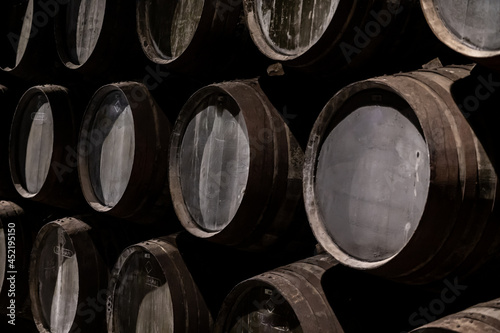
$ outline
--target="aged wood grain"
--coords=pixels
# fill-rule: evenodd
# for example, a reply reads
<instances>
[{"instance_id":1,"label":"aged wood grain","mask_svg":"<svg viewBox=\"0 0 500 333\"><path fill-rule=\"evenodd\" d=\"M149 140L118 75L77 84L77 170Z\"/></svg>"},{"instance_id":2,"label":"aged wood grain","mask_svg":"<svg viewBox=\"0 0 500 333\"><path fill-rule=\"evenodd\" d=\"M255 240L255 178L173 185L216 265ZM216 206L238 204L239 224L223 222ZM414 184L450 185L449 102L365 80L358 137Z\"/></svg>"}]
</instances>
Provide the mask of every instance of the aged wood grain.
<instances>
[{"instance_id":1,"label":"aged wood grain","mask_svg":"<svg viewBox=\"0 0 500 333\"><path fill-rule=\"evenodd\" d=\"M91 137L100 138L89 157L89 162L90 178L94 191L96 195L103 205L112 207L118 203L126 190L131 175L135 151L135 135L134 122L131 109L123 92L119 91L115 91L106 96L99 108L96 114L91 131Z\"/></svg>"},{"instance_id":2,"label":"aged wood grain","mask_svg":"<svg viewBox=\"0 0 500 333\"><path fill-rule=\"evenodd\" d=\"M172 1L148 0L146 6L146 13L150 36L157 53L166 59L172 58L176 58L182 54L190 44L199 23L205 2L201 0L188 0Z\"/></svg>"},{"instance_id":3,"label":"aged wood grain","mask_svg":"<svg viewBox=\"0 0 500 333\"><path fill-rule=\"evenodd\" d=\"M331 235L342 249L355 257L369 261L375 261L385 259L397 253L404 247L416 228L422 216L427 197L430 176L429 153L425 140L415 126L398 111L392 108L374 105L359 108L344 119L327 137L321 149L318 164L316 184L317 199L320 211Z\"/></svg>"},{"instance_id":4,"label":"aged wood grain","mask_svg":"<svg viewBox=\"0 0 500 333\"><path fill-rule=\"evenodd\" d=\"M243 116L239 111L219 101L220 97L215 94L208 97L200 104L195 116L188 125L182 142L180 157L181 187L188 208L192 216L202 229L213 231L221 230L231 222L241 203L248 179L250 159L250 149L247 130Z\"/></svg>"},{"instance_id":5,"label":"aged wood grain","mask_svg":"<svg viewBox=\"0 0 500 333\"><path fill-rule=\"evenodd\" d=\"M48 233L40 253L40 260L38 264L38 276L39 296L44 318L50 327L51 332L58 333L68 333L72 325L77 312L79 289L79 279L78 264L74 248L72 246L71 240L62 228L57 228Z\"/></svg>"},{"instance_id":6,"label":"aged wood grain","mask_svg":"<svg viewBox=\"0 0 500 333\"><path fill-rule=\"evenodd\" d=\"M49 171L51 162L54 142L54 129L52 112L48 100L41 93L33 98L25 112L25 126L31 125L26 144L25 167L24 173L25 173L26 190L34 195L39 192L44 184ZM35 106L33 109L29 106Z\"/></svg>"},{"instance_id":7,"label":"aged wood grain","mask_svg":"<svg viewBox=\"0 0 500 333\"><path fill-rule=\"evenodd\" d=\"M68 50L74 64L84 64L91 56L99 39L104 20L106 0L72 0L67 7L66 12L66 38Z\"/></svg>"},{"instance_id":8,"label":"aged wood grain","mask_svg":"<svg viewBox=\"0 0 500 333\"><path fill-rule=\"evenodd\" d=\"M118 278L116 291L114 297L114 308L116 312L120 314L117 318L116 323L116 332L126 333L127 332L157 332L174 333L173 305L170 291L170 287L159 263L151 254L145 251L138 251L131 255L122 266L122 270Z\"/></svg>"},{"instance_id":9,"label":"aged wood grain","mask_svg":"<svg viewBox=\"0 0 500 333\"><path fill-rule=\"evenodd\" d=\"M313 0L257 0L255 4L259 22L262 32L266 38L277 50L290 55L299 55L306 51L319 40L330 23L340 0L329 0L325 1Z\"/></svg>"},{"instance_id":10,"label":"aged wood grain","mask_svg":"<svg viewBox=\"0 0 500 333\"><path fill-rule=\"evenodd\" d=\"M435 5L445 25L462 43L470 45L480 50L500 50L500 2L496 0L463 0L459 1L447 0L434 0Z\"/></svg>"}]
</instances>

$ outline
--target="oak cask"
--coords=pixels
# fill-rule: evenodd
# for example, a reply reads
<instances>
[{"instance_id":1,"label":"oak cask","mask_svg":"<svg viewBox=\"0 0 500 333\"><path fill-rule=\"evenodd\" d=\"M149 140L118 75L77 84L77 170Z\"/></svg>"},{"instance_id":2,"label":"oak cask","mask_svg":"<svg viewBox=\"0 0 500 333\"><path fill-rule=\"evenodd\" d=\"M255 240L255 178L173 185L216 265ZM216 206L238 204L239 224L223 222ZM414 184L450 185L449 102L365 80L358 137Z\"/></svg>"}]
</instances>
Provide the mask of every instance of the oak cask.
<instances>
[{"instance_id":1,"label":"oak cask","mask_svg":"<svg viewBox=\"0 0 500 333\"><path fill-rule=\"evenodd\" d=\"M181 111L174 127L170 150L170 189L176 213L184 227L195 236L208 239L215 242L242 248L257 250L270 246L283 236L291 224L295 209L301 197L300 184L303 153L287 126L255 81L236 81L210 85L201 89L190 98Z\"/></svg>"},{"instance_id":2,"label":"oak cask","mask_svg":"<svg viewBox=\"0 0 500 333\"><path fill-rule=\"evenodd\" d=\"M452 273L467 273L499 248L489 237L498 234L494 208L497 201L498 182L494 157L487 151L472 129L451 93L452 85L470 75L470 67L448 67L387 76L354 83L338 92L324 108L312 131L306 153L304 172L304 194L309 221L316 237L323 247L343 264L404 282L420 284L439 280Z\"/></svg>"},{"instance_id":3,"label":"oak cask","mask_svg":"<svg viewBox=\"0 0 500 333\"><path fill-rule=\"evenodd\" d=\"M167 118L143 84L132 82L123 82L103 86L95 93L87 107L80 132L78 147L78 169L80 182L86 201L96 211L139 222L151 222L160 218L171 208L171 201L168 189L168 148L171 127Z\"/></svg>"}]
</instances>

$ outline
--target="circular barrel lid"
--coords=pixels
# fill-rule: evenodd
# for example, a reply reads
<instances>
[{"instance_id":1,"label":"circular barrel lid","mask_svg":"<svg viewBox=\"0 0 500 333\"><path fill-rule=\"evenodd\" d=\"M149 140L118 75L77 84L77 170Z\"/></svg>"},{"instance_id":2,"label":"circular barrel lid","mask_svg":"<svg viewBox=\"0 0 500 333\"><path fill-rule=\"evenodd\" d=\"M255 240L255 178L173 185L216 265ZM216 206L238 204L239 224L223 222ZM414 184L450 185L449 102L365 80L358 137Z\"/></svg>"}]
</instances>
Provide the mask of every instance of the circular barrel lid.
<instances>
[{"instance_id":1,"label":"circular barrel lid","mask_svg":"<svg viewBox=\"0 0 500 333\"><path fill-rule=\"evenodd\" d=\"M16 188L20 194L27 198L35 196L39 193L46 181L51 165L54 146L54 119L51 104L47 96L43 90L35 87L27 91L23 96L19 102L11 130L11 174Z\"/></svg>"},{"instance_id":2,"label":"circular barrel lid","mask_svg":"<svg viewBox=\"0 0 500 333\"><path fill-rule=\"evenodd\" d=\"M102 206L112 208L119 202L127 187L131 175L135 152L135 134L134 121L131 108L126 97L122 91L118 90L114 90L105 95L96 110L93 110L95 113L89 134L90 138L98 138L100 139L93 148L88 157L88 164L90 181L92 185L93 192Z\"/></svg>"},{"instance_id":3,"label":"circular barrel lid","mask_svg":"<svg viewBox=\"0 0 500 333\"><path fill-rule=\"evenodd\" d=\"M399 252L405 245L417 227L425 207L430 177L429 150L418 126L398 110L391 106L384 106L375 103L350 110L348 115L329 132L319 152L316 175L315 190L319 210L324 220L326 229L339 247L352 256L365 261L377 261L389 258Z\"/></svg>"},{"instance_id":4,"label":"circular barrel lid","mask_svg":"<svg viewBox=\"0 0 500 333\"><path fill-rule=\"evenodd\" d=\"M194 37L201 19L204 7L209 6L214 6L211 2L199 0L195 1L191 0L177 1L148 0L137 2L138 31L144 52L153 61L163 64L169 63L182 55L189 46Z\"/></svg>"},{"instance_id":5,"label":"circular barrel lid","mask_svg":"<svg viewBox=\"0 0 500 333\"><path fill-rule=\"evenodd\" d=\"M19 65L25 54L32 32L34 13L34 0L24 0L20 1L5 1L2 5L2 11L5 16L3 24L5 24L7 30L3 33L4 38L3 42L4 46L2 52L0 66L3 70L9 71L15 68Z\"/></svg>"},{"instance_id":6,"label":"circular barrel lid","mask_svg":"<svg viewBox=\"0 0 500 333\"><path fill-rule=\"evenodd\" d=\"M103 306L106 300L101 297L99 289L106 286L107 276L106 269L99 255L89 234L91 227L79 219L73 218L65 218L48 223L43 226L37 235L31 256L30 275L30 294L33 316L40 332L56 332L67 333L77 328L84 330L103 325L98 320L89 322L87 315L82 313L83 304L90 307L92 300Z\"/></svg>"},{"instance_id":7,"label":"circular barrel lid","mask_svg":"<svg viewBox=\"0 0 500 333\"><path fill-rule=\"evenodd\" d=\"M80 277L78 263L78 259L70 237L66 234L62 228L54 228L45 235L42 247L38 250L40 251L37 271L41 273L38 277L38 284L39 288L38 295L43 315L44 321L49 324L50 331L55 332L69 332L75 318L78 306Z\"/></svg>"},{"instance_id":8,"label":"circular barrel lid","mask_svg":"<svg viewBox=\"0 0 500 333\"><path fill-rule=\"evenodd\" d=\"M250 147L247 129L244 117L238 105L230 96L223 94L211 94L200 100L188 124L181 142L179 161L181 187L187 208L196 223L200 228L209 232L216 232L225 228L233 219L243 199L248 180L250 164Z\"/></svg>"},{"instance_id":9,"label":"circular barrel lid","mask_svg":"<svg viewBox=\"0 0 500 333\"><path fill-rule=\"evenodd\" d=\"M114 267L108 289L109 295L109 300L107 316L108 331L124 333L147 332L202 332L209 331L212 324L211 315L200 292L192 277L176 244L176 235L157 239L153 239L130 246L122 252Z\"/></svg>"},{"instance_id":10,"label":"circular barrel lid","mask_svg":"<svg viewBox=\"0 0 500 333\"><path fill-rule=\"evenodd\" d=\"M62 8L63 12L58 14L63 17L63 23L55 27L63 31L62 35L58 43L58 51L61 58L67 67L72 68L77 68L86 63L91 56L98 42L103 26L106 9L106 0L70 0L67 5Z\"/></svg>"},{"instance_id":11,"label":"circular barrel lid","mask_svg":"<svg viewBox=\"0 0 500 333\"><path fill-rule=\"evenodd\" d=\"M486 58L500 55L500 22L498 19L500 16L500 3L494 0L480 1L472 1L432 0L421 0L423 10L429 24L433 31L440 40L456 51L468 56L476 58Z\"/></svg>"},{"instance_id":12,"label":"circular barrel lid","mask_svg":"<svg viewBox=\"0 0 500 333\"><path fill-rule=\"evenodd\" d=\"M323 36L330 24L337 10L340 0L315 1L297 0L292 1L280 0L272 2L261 0L251 1L246 1L245 8L252 38L261 51L270 58L277 60L288 60L296 58L307 52Z\"/></svg>"},{"instance_id":13,"label":"circular barrel lid","mask_svg":"<svg viewBox=\"0 0 500 333\"><path fill-rule=\"evenodd\" d=\"M122 266L116 281L113 298L113 314L114 321L113 326L114 331L123 333L128 332L174 332L174 316L170 285L167 280L162 267L154 255L145 249L137 250L128 256Z\"/></svg>"},{"instance_id":14,"label":"circular barrel lid","mask_svg":"<svg viewBox=\"0 0 500 333\"><path fill-rule=\"evenodd\" d=\"M167 186L168 160L168 141L170 137L170 124L144 85L134 82L122 82L103 86L95 93L86 109L80 131L79 142L78 169L80 181L85 199L94 210L111 214L123 218L133 218L143 213L163 195L163 191Z\"/></svg>"}]
</instances>

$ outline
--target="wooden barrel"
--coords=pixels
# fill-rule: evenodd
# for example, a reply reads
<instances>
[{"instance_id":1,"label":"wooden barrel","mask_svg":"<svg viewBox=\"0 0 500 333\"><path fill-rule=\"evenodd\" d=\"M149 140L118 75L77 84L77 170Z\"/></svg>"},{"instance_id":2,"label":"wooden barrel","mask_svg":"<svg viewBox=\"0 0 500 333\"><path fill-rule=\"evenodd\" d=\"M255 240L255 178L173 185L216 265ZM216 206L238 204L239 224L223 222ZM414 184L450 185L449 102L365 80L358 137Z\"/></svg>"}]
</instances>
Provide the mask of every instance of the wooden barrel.
<instances>
[{"instance_id":1,"label":"wooden barrel","mask_svg":"<svg viewBox=\"0 0 500 333\"><path fill-rule=\"evenodd\" d=\"M491 301L479 304L453 315L448 316L414 330L410 333L469 333L500 332L500 299L496 299Z\"/></svg>"},{"instance_id":2,"label":"wooden barrel","mask_svg":"<svg viewBox=\"0 0 500 333\"><path fill-rule=\"evenodd\" d=\"M418 2L410 0L396 1L371 1L365 2L345 0L312 1L300 0L280 0L272 2L261 0L244 0L245 15L250 34L255 44L264 55L285 65L305 71L323 74L344 69L358 69L363 66L370 71L383 68L404 68L413 64L421 65L428 58L428 51L437 43L426 25Z\"/></svg>"},{"instance_id":3,"label":"wooden barrel","mask_svg":"<svg viewBox=\"0 0 500 333\"><path fill-rule=\"evenodd\" d=\"M99 219L93 215L82 217L66 217L48 223L43 226L36 237L31 256L30 275L29 283L33 317L40 332L82 332L101 331L105 329L105 317L109 271L123 249L141 239L143 233L138 230L132 230L130 225L122 222Z\"/></svg>"},{"instance_id":4,"label":"wooden barrel","mask_svg":"<svg viewBox=\"0 0 500 333\"><path fill-rule=\"evenodd\" d=\"M322 275L329 269L336 265L337 261L328 255L323 254L276 269L262 274L242 282L235 287L226 298L218 315L215 327L215 332L223 333L230 332L301 332L305 333L316 332L341 333L343 331L324 294L321 283Z\"/></svg>"},{"instance_id":5,"label":"wooden barrel","mask_svg":"<svg viewBox=\"0 0 500 333\"><path fill-rule=\"evenodd\" d=\"M301 196L300 188L303 153L280 116L254 81L240 81L210 85L197 91L183 107L175 124L170 147L170 188L175 210L183 226L192 234L216 242L248 249L261 249L275 242L289 227L297 204Z\"/></svg>"},{"instance_id":6,"label":"wooden barrel","mask_svg":"<svg viewBox=\"0 0 500 333\"><path fill-rule=\"evenodd\" d=\"M441 41L454 50L486 65L496 68L500 68L500 22L498 18L500 15L500 4L496 1L479 1L471 3L467 1L431 0L421 0L421 4L427 21L435 34Z\"/></svg>"},{"instance_id":7,"label":"wooden barrel","mask_svg":"<svg viewBox=\"0 0 500 333\"><path fill-rule=\"evenodd\" d=\"M78 183L78 177L76 167L76 151L78 122L76 111L72 104L68 90L64 87L53 85L31 87L22 97L17 106L10 132L10 146L9 158L12 180L17 191L22 197L62 208L80 208L84 206L84 201Z\"/></svg>"},{"instance_id":8,"label":"wooden barrel","mask_svg":"<svg viewBox=\"0 0 500 333\"><path fill-rule=\"evenodd\" d=\"M254 68L255 63L259 63L259 56L251 42L244 24L240 19L243 9L241 1L211 0L189 0L173 2L157 0L137 1L137 30L144 53L153 62L164 65L173 71L186 73L198 76L204 74L218 75L222 71L234 70L239 71L249 67ZM254 55L252 62L245 63L242 59L249 59L248 52ZM242 66L233 66L233 64L245 64Z\"/></svg>"},{"instance_id":9,"label":"wooden barrel","mask_svg":"<svg viewBox=\"0 0 500 333\"><path fill-rule=\"evenodd\" d=\"M135 3L131 1L115 0L69 0L60 5L60 9L55 17L55 36L57 51L61 60L66 67L78 71L87 76L94 76L105 72L109 74L111 68L127 63L128 74L137 63L137 59L133 59L139 54L142 55L135 31ZM123 71L123 67L118 70Z\"/></svg>"},{"instance_id":10,"label":"wooden barrel","mask_svg":"<svg viewBox=\"0 0 500 333\"><path fill-rule=\"evenodd\" d=\"M113 271L109 286L109 297L107 311L108 332L124 333L129 332L211 332L213 323L211 314L200 291L184 261L174 237L165 237L147 241L133 245L124 250L118 260Z\"/></svg>"},{"instance_id":11,"label":"wooden barrel","mask_svg":"<svg viewBox=\"0 0 500 333\"><path fill-rule=\"evenodd\" d=\"M55 47L52 35L53 29L53 21L54 9L58 7L57 1L53 1L55 4L48 4L52 1L21 0L19 1L12 0L2 1L0 13L1 22L0 26L2 31L0 40L2 51L0 55L0 69L11 74L28 80L37 79L42 77L47 78L46 75L56 56L55 51ZM57 68L51 68L52 76L57 72Z\"/></svg>"},{"instance_id":12,"label":"wooden barrel","mask_svg":"<svg viewBox=\"0 0 500 333\"><path fill-rule=\"evenodd\" d=\"M168 163L168 147L170 135L170 123L145 86L134 81L105 85L95 93L86 110L80 132L78 162L80 182L86 200L95 211L108 213L117 217L146 222L164 216L171 204L167 181Z\"/></svg>"},{"instance_id":13,"label":"wooden barrel","mask_svg":"<svg viewBox=\"0 0 500 333\"><path fill-rule=\"evenodd\" d=\"M314 234L323 247L343 264L409 283L424 283L441 279L453 272L466 273L473 263L482 262L487 256L498 251L494 242L486 238L499 233L493 208L497 199L498 181L492 160L464 117L450 92L453 83L470 75L470 68L449 67L376 78L352 84L335 95L325 107L314 125L306 152L303 183L306 208ZM475 84L469 92L473 94L476 88Z\"/></svg>"},{"instance_id":14,"label":"wooden barrel","mask_svg":"<svg viewBox=\"0 0 500 333\"><path fill-rule=\"evenodd\" d=\"M29 315L29 297L28 274L30 252L32 244L32 237L30 225L26 219L24 211L21 207L12 202L6 201L0 201L0 313L6 314L9 319ZM15 301L13 308L11 304L12 299Z\"/></svg>"},{"instance_id":15,"label":"wooden barrel","mask_svg":"<svg viewBox=\"0 0 500 333\"><path fill-rule=\"evenodd\" d=\"M0 84L0 105L2 105L2 113L3 121L0 122L0 199L12 199L19 198L19 195L13 185L10 174L8 154L9 156L9 144L8 146L10 127L15 109L15 105L13 102L12 92L6 87Z\"/></svg>"}]
</instances>

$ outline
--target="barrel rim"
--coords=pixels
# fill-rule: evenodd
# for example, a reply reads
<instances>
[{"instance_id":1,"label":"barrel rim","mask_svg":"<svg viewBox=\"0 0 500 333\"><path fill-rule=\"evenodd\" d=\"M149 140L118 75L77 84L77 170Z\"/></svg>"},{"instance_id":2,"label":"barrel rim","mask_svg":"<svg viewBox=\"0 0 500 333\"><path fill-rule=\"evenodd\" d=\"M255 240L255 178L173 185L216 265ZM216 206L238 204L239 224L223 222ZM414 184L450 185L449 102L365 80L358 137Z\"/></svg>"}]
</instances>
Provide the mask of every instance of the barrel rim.
<instances>
[{"instance_id":1,"label":"barrel rim","mask_svg":"<svg viewBox=\"0 0 500 333\"><path fill-rule=\"evenodd\" d=\"M92 254L97 254L88 233L91 229L91 227L78 218L72 217L67 217L46 223L38 233L34 242L31 254L31 260L29 270L29 289L31 304L31 309L35 323L39 331L45 333L50 333L50 324L47 323L42 310L42 306L38 295L38 274L39 270L38 263L40 259L40 254L38 250L44 246L43 242L49 233L60 228L67 234L75 250L79 272L84 272L92 265L98 264L92 260L80 260L81 258L90 259L95 258ZM85 301L85 290L82 286L81 279L79 279L79 290L77 303L80 304ZM72 327L73 328L79 315L76 312ZM83 251L77 251L78 248Z\"/></svg>"},{"instance_id":2,"label":"barrel rim","mask_svg":"<svg viewBox=\"0 0 500 333\"><path fill-rule=\"evenodd\" d=\"M66 38L64 35L65 28L64 24L66 17L65 10L69 4L68 0L60 4L60 8L54 18L54 23L53 36L57 55L53 54L63 65L66 68L72 71L77 71L89 76L94 76L106 71L110 65L113 65L114 60L106 56L112 53L115 57L120 56L124 48L125 41L129 47L125 49L129 53L131 44L133 49L131 53L135 54L138 49L138 40L131 41L130 37L125 34L117 35L116 31L126 32L129 34L135 32L135 23L130 23L131 19L135 19L135 5L128 2L130 1L112 0L106 0L105 8L105 12L99 36L95 46L87 61L79 65L73 61L66 50ZM129 59L127 54L126 59Z\"/></svg>"},{"instance_id":3,"label":"barrel rim","mask_svg":"<svg viewBox=\"0 0 500 333\"><path fill-rule=\"evenodd\" d=\"M23 231L19 224L27 224L26 214L23 208L11 201L7 200L0 200L0 233L3 233L5 240L4 247L5 245L5 266L0 268L0 274L3 278L0 282L0 304L4 304L3 300L8 300L7 296L9 289L2 286L8 281L4 280L7 276L6 272L8 271L7 267L8 263L7 250L8 225L12 223L16 224L16 245L23 249L29 246L31 240L23 234ZM15 259L17 263L25 261L21 251L17 251L18 258ZM22 286L16 284L16 292L18 296L21 292ZM29 295L29 290L25 295ZM20 233L22 237L18 237ZM8 306L6 302L4 306ZM22 230L18 230L19 227Z\"/></svg>"},{"instance_id":4,"label":"barrel rim","mask_svg":"<svg viewBox=\"0 0 500 333\"><path fill-rule=\"evenodd\" d=\"M381 267L396 259L400 253L404 251L415 237L420 227L418 227L400 250L393 255L385 259L371 262L357 258L349 254L336 244L333 238L327 230L319 211L315 191L315 182L317 167L317 159L319 155L319 149L322 145L326 136L329 131L329 125L340 107L355 94L370 89L381 89L393 94L397 97L408 103L400 87L395 86L388 81L387 77L382 77L356 82L342 89L329 100L314 125L307 146L303 174L303 192L308 220L314 235L324 249L342 263L348 266L363 270L376 269ZM432 190L432 174L428 185L427 196ZM428 210L429 202L427 201L423 211L423 215ZM427 144L429 144L427 136L422 131L422 135ZM421 132L423 129L422 124L418 118L417 119ZM429 159L432 165L432 153Z\"/></svg>"},{"instance_id":5,"label":"barrel rim","mask_svg":"<svg viewBox=\"0 0 500 333\"><path fill-rule=\"evenodd\" d=\"M215 325L214 332L220 333L228 331L229 320L233 318L238 305L241 301L252 289L260 287L268 287L276 291L289 305L294 311L296 317L302 327L305 325L315 329L318 328L317 322L312 320L316 315L313 308L307 303L308 298L304 297L303 290L285 277L289 276L292 277L291 271L297 275L303 277L306 282L312 285L315 283L309 280L303 273L310 273L307 268L303 268L297 265L304 264L308 266L313 266L321 275L315 276L320 282L325 272L339 263L329 254L321 254L297 262L268 271L247 279L235 285L225 298L220 308ZM292 306L303 304L300 308L306 311L300 311ZM330 308L330 316L336 319L335 312ZM296 293L292 295L287 288L293 289ZM340 327L340 323L336 322L331 325ZM322 299L325 304L328 304L326 300ZM313 294L317 295L322 298L321 294ZM319 284L319 288L323 287Z\"/></svg>"},{"instance_id":6,"label":"barrel rim","mask_svg":"<svg viewBox=\"0 0 500 333\"><path fill-rule=\"evenodd\" d=\"M217 4L212 4L212 2L203 0L196 0L199 1L204 1L204 3L201 16L194 33L189 44L183 52L176 57L172 57L164 58L156 52L151 41L151 37L148 32L149 28L148 19L146 13L146 1L137 1L136 10L136 31L141 44L141 48L148 59L157 64L165 65L182 69L182 66L192 66L193 55L197 53L196 50L202 46L207 34L207 27L211 27L211 20L215 17ZM199 28L203 26L203 30Z\"/></svg>"},{"instance_id":7,"label":"barrel rim","mask_svg":"<svg viewBox=\"0 0 500 333\"><path fill-rule=\"evenodd\" d=\"M31 37L29 37L27 43L26 47L23 54L18 63L14 64L14 66L5 66L1 64L0 65L0 70L5 72L8 73L17 71L18 69L23 67L22 63L26 62L26 56L28 52L28 47L34 43L30 43ZM33 13L35 13L41 8L37 8L37 2L34 0L31 1L33 8ZM30 23L30 36L32 36L34 29L38 29L34 26L33 17ZM15 54L17 58L17 49L15 53ZM30 3L28 1L27 5L28 7Z\"/></svg>"},{"instance_id":8,"label":"barrel rim","mask_svg":"<svg viewBox=\"0 0 500 333\"><path fill-rule=\"evenodd\" d=\"M60 176L56 174L54 167L54 163L64 161L65 157L63 153L68 144L71 144L71 138L74 134L64 128L68 129L68 125L73 125L74 117L68 89L58 85L39 85L30 88L23 94L18 103L12 120L9 137L9 163L11 178L17 192L24 198L36 200L43 200L51 195L52 187L59 182ZM53 148L52 154L50 158L50 167L44 183L41 188L37 193L29 193L23 186L18 174L17 151L15 148L18 146L18 129L21 125L23 114L29 110L25 109L35 94L42 94L46 99L50 105L53 116L53 129L54 133Z\"/></svg>"},{"instance_id":9,"label":"barrel rim","mask_svg":"<svg viewBox=\"0 0 500 333\"><path fill-rule=\"evenodd\" d=\"M115 291L123 269L130 257L139 251L151 253L161 268L164 276L169 286L171 292L173 327L182 327L192 316L196 316L200 320L206 319L209 324L212 320L209 312L207 318L204 318L204 313L199 308L194 309L190 306L186 305L186 296L192 296L187 300L191 300L197 304L204 301L197 294L196 285L189 271L182 260L181 254L177 246L177 238L179 233L173 235L155 238L131 245L123 250L111 271L108 287L108 303L106 311L106 320L108 331L116 331L114 316L114 307Z\"/></svg>"},{"instance_id":10,"label":"barrel rim","mask_svg":"<svg viewBox=\"0 0 500 333\"><path fill-rule=\"evenodd\" d=\"M318 40L308 48L294 55L287 55L282 53L275 47L268 42L262 31L255 6L258 4L255 0L243 0L244 4L245 18L252 40L259 50L267 57L273 60L297 64L307 63L314 60L314 53L323 54L338 42L342 35L337 32L343 31L351 24L350 19L355 8L355 4L357 0L351 1L339 1L337 8L327 28Z\"/></svg>"},{"instance_id":11,"label":"barrel rim","mask_svg":"<svg viewBox=\"0 0 500 333\"><path fill-rule=\"evenodd\" d=\"M104 85L96 91L90 100L85 111L79 133L78 146L78 175L84 198L91 208L99 212L104 212L121 217L126 218L135 214L142 210L146 200L146 196L157 194L162 188L167 178L166 169L162 171L163 163L158 155L166 154L164 150L168 149L168 140L170 133L170 126L166 117L158 107L146 86L141 83L128 81ZM135 145L134 159L128 184L120 200L112 207L105 206L96 196L90 180L88 168L88 154L85 149L96 145L90 139L90 129L101 104L108 94L114 91L120 91L126 98L131 110L134 123ZM133 92L140 92L147 97L139 99L134 98ZM138 193L145 195L138 204L136 199ZM130 202L136 202L132 206ZM141 172L141 167L145 168ZM161 176L163 171L165 175Z\"/></svg>"},{"instance_id":12,"label":"barrel rim","mask_svg":"<svg viewBox=\"0 0 500 333\"><path fill-rule=\"evenodd\" d=\"M64 31L65 29L64 24L66 17L66 9L69 5L70 1L60 4L60 7L54 19L54 35L57 53L60 60L64 66L72 70L79 69L91 66L97 60L102 60L97 58L102 58L95 55L98 47L100 48L103 43L101 36L103 35L104 28L108 26L106 19L103 19L99 36L95 46L89 58L83 64L78 64L73 61L66 50L67 46L65 42ZM104 16L113 8L109 3L113 1L106 0ZM114 39L106 40L106 44L107 44ZM60 28L64 26L64 30Z\"/></svg>"},{"instance_id":13,"label":"barrel rim","mask_svg":"<svg viewBox=\"0 0 500 333\"><path fill-rule=\"evenodd\" d=\"M274 150L269 147L259 150L255 148L257 144L251 134L259 128L273 128L273 124L268 118L268 112L254 89L246 83L240 82L226 82L211 85L201 88L190 97L180 112L173 129L170 147L169 184L175 211L183 227L194 236L202 238L210 238L215 241L227 241L234 244L247 237L258 225L262 217L262 209L257 209L255 203L264 204L262 200L267 201L268 193L267 187L271 187L275 176L272 171L275 164ZM246 188L238 210L232 220L223 229L216 231L206 231L200 228L187 209L182 192L178 159L184 134L198 104L204 99L213 93L228 95L240 107L240 111L244 118L249 138L250 152L250 162ZM251 93L252 98L241 99L239 89L248 89ZM244 104L256 102L250 113ZM262 172L257 166L263 167L266 163L270 166L266 172ZM249 221L249 214L258 214L257 220ZM276 145L274 135L270 147ZM261 117L255 117L258 112ZM251 156L254 149L255 154Z\"/></svg>"},{"instance_id":14,"label":"barrel rim","mask_svg":"<svg viewBox=\"0 0 500 333\"><path fill-rule=\"evenodd\" d=\"M500 49L496 51L490 50L481 50L461 42L456 35L451 32L446 26L442 20L434 4L434 0L420 0L422 9L425 17L431 29L439 40L452 49L466 56L478 59L487 58L500 57Z\"/></svg>"}]
</instances>

